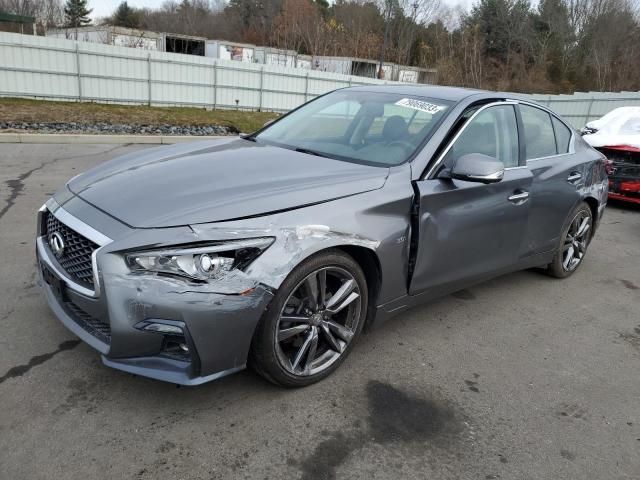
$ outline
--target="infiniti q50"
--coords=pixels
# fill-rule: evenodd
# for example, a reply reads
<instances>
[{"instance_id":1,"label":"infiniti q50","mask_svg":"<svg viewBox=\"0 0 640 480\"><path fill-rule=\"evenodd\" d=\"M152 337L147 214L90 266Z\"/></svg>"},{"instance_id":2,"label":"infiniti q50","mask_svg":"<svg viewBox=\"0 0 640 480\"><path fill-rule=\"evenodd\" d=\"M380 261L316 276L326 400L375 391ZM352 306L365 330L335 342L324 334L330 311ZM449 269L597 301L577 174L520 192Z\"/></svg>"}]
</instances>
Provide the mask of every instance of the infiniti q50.
<instances>
[{"instance_id":1,"label":"infiniti q50","mask_svg":"<svg viewBox=\"0 0 640 480\"><path fill-rule=\"evenodd\" d=\"M342 364L364 329L381 322L411 307L498 275L533 267L544 268L552 277L567 278L580 268L608 198L605 162L563 119L539 104L512 95L443 87L409 86L365 86L334 91L305 104L253 134L241 137L174 145L128 153L73 178L42 207L38 215L37 255L43 293L54 314L74 333L101 353L105 366L178 384L196 385L250 366L269 380L283 386L303 386L323 379Z\"/></svg>"}]
</instances>

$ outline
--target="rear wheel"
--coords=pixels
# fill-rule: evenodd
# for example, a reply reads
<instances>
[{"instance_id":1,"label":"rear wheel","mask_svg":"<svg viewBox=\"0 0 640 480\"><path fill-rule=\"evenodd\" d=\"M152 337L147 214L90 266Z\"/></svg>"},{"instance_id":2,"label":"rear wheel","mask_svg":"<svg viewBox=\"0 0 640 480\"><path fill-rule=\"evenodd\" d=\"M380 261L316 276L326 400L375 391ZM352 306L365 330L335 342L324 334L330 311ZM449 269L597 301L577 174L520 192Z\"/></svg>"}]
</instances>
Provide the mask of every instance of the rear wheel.
<instances>
[{"instance_id":1,"label":"rear wheel","mask_svg":"<svg viewBox=\"0 0 640 480\"><path fill-rule=\"evenodd\" d=\"M295 387L308 385L317 382L335 370L349 353L356 338L362 329L366 315L368 296L366 280L361 268L350 256L336 250L314 256L297 267L282 284L261 320L253 339L250 363L257 372L267 379L282 386Z\"/></svg>"},{"instance_id":2,"label":"rear wheel","mask_svg":"<svg viewBox=\"0 0 640 480\"><path fill-rule=\"evenodd\" d=\"M585 203L580 203L571 213L569 217L569 223L564 228L560 238L560 242L552 263L549 265L547 270L550 275L559 278L566 278L575 272L582 263L588 246L590 241L593 229L593 217L590 207Z\"/></svg>"}]
</instances>

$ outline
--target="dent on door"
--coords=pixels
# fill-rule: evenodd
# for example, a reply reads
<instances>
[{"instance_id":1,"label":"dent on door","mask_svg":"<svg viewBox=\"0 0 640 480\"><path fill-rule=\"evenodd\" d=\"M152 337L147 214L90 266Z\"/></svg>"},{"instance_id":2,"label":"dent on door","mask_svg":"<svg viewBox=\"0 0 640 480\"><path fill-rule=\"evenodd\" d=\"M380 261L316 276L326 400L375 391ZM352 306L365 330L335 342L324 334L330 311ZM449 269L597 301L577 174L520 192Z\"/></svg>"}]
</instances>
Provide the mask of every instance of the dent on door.
<instances>
[{"instance_id":1,"label":"dent on door","mask_svg":"<svg viewBox=\"0 0 640 480\"><path fill-rule=\"evenodd\" d=\"M457 180L434 179L417 182L420 199L418 222L418 241L415 266L410 285L410 294L424 294L430 297L435 297L464 287L494 273L507 269L516 264L523 246L530 205L528 198L512 198L530 190L532 175L527 168L506 169L502 181L491 184L475 183Z\"/></svg>"},{"instance_id":2,"label":"dent on door","mask_svg":"<svg viewBox=\"0 0 640 480\"><path fill-rule=\"evenodd\" d=\"M527 235L526 255L531 255L550 251L556 248L559 236L569 213L582 197L582 187L585 181L585 165L582 160L575 155L556 157L527 161L534 177L531 189L532 202L530 220Z\"/></svg>"}]
</instances>

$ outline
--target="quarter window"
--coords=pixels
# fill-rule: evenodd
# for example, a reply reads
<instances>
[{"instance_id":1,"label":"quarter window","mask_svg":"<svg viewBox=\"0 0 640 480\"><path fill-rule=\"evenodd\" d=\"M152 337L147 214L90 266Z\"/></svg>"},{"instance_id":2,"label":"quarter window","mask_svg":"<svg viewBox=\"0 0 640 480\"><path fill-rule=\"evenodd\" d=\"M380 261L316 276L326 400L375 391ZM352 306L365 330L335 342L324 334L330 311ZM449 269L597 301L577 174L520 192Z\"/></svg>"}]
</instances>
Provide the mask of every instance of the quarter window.
<instances>
[{"instance_id":1,"label":"quarter window","mask_svg":"<svg viewBox=\"0 0 640 480\"><path fill-rule=\"evenodd\" d=\"M555 133L557 146L558 154L564 154L569 152L569 145L571 137L571 132L569 128L556 118L552 116L553 125Z\"/></svg>"},{"instance_id":2,"label":"quarter window","mask_svg":"<svg viewBox=\"0 0 640 480\"><path fill-rule=\"evenodd\" d=\"M452 146L445 158L445 162L450 165L454 165L461 156L472 153L481 153L495 158L503 163L507 167L514 167L518 165L518 135L515 111L513 105L500 105L485 109L472 119Z\"/></svg>"},{"instance_id":3,"label":"quarter window","mask_svg":"<svg viewBox=\"0 0 640 480\"><path fill-rule=\"evenodd\" d=\"M526 160L556 155L557 152L555 136L549 113L537 108L526 105L520 105L520 110L524 129Z\"/></svg>"}]
</instances>

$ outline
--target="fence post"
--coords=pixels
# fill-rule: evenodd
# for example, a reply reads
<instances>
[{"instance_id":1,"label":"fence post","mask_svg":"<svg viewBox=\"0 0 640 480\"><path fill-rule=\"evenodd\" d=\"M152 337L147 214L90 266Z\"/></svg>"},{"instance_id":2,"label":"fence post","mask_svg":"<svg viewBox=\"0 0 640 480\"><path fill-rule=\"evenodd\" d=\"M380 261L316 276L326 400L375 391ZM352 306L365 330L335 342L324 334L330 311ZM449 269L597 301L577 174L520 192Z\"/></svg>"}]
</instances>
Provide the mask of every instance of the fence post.
<instances>
[{"instance_id":1,"label":"fence post","mask_svg":"<svg viewBox=\"0 0 640 480\"><path fill-rule=\"evenodd\" d=\"M590 120L591 113L592 107L594 103L595 99L595 97L592 97L588 107L586 115L585 124L589 122Z\"/></svg>"},{"instance_id":2,"label":"fence post","mask_svg":"<svg viewBox=\"0 0 640 480\"><path fill-rule=\"evenodd\" d=\"M80 60L79 44L77 40L76 39L75 52L76 60L77 78L78 100L80 102L82 102L82 83L81 79Z\"/></svg>"},{"instance_id":3,"label":"fence post","mask_svg":"<svg viewBox=\"0 0 640 480\"><path fill-rule=\"evenodd\" d=\"M149 53L147 58L147 62L148 84L148 106L151 106L152 100L152 85L151 74L152 70L151 65L151 53Z\"/></svg>"},{"instance_id":4,"label":"fence post","mask_svg":"<svg viewBox=\"0 0 640 480\"><path fill-rule=\"evenodd\" d=\"M217 82L218 84L217 65L217 60L214 61L213 70L214 75L213 90L213 109L215 110L217 106L217 91L218 87Z\"/></svg>"},{"instance_id":5,"label":"fence post","mask_svg":"<svg viewBox=\"0 0 640 480\"><path fill-rule=\"evenodd\" d=\"M264 67L263 65L260 69L260 74L259 95L259 104L258 111L262 111L263 103L263 95L264 75Z\"/></svg>"},{"instance_id":6,"label":"fence post","mask_svg":"<svg viewBox=\"0 0 640 480\"><path fill-rule=\"evenodd\" d=\"M304 94L305 102L309 101L308 100L309 88L309 80L310 72L307 71L306 73L305 80L305 90Z\"/></svg>"}]
</instances>

